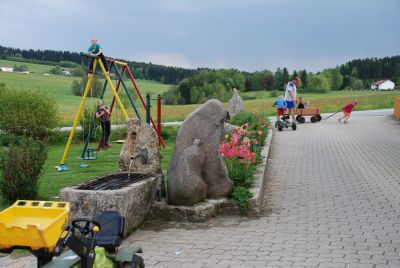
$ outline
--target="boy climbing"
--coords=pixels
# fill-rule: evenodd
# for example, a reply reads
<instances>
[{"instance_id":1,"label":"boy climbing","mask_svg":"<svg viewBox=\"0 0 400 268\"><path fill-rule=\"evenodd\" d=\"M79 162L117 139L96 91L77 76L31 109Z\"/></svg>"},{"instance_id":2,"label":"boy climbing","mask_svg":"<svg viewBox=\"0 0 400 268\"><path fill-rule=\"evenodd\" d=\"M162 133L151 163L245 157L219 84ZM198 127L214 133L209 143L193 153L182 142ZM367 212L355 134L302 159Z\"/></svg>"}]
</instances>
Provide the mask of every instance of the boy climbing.
<instances>
[{"instance_id":1,"label":"boy climbing","mask_svg":"<svg viewBox=\"0 0 400 268\"><path fill-rule=\"evenodd\" d=\"M358 104L357 101L353 101L345 105L342 109L343 115L344 116L337 120L340 122L341 122L341 120L345 118L344 122L342 123L347 124L348 124L347 121L349 118L354 107Z\"/></svg>"},{"instance_id":2,"label":"boy climbing","mask_svg":"<svg viewBox=\"0 0 400 268\"><path fill-rule=\"evenodd\" d=\"M91 46L88 48L88 52L99 57L101 60L107 73L109 72L107 62L102 51L101 45L97 43L97 39L96 38L92 38L91 42ZM93 71L93 67L94 59L95 58L89 57L89 69L88 76L92 75Z\"/></svg>"}]
</instances>

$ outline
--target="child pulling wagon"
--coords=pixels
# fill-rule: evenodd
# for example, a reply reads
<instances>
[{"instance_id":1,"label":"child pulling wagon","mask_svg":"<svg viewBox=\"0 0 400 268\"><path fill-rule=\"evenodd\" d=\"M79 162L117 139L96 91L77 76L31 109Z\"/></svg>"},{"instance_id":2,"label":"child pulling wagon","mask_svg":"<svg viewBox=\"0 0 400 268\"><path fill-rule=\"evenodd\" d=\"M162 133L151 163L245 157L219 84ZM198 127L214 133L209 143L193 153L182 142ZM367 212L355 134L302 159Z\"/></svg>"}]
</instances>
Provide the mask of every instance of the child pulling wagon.
<instances>
[{"instance_id":1,"label":"child pulling wagon","mask_svg":"<svg viewBox=\"0 0 400 268\"><path fill-rule=\"evenodd\" d=\"M348 124L347 121L349 118L354 107L358 104L357 101L353 101L347 104L342 108L343 115L344 116L338 119L338 120L341 124L341 120L345 118L344 122L342 123L347 124Z\"/></svg>"}]
</instances>

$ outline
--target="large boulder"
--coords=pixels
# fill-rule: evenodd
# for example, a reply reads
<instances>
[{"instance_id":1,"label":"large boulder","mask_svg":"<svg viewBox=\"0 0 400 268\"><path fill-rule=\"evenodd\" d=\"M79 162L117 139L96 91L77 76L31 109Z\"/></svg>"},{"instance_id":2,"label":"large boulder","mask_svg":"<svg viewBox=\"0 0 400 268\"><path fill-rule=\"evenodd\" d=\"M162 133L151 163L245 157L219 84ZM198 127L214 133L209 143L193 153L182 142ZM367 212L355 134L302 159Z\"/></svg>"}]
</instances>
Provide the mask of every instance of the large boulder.
<instances>
[{"instance_id":1,"label":"large boulder","mask_svg":"<svg viewBox=\"0 0 400 268\"><path fill-rule=\"evenodd\" d=\"M168 199L171 204L178 205L193 205L204 200L206 198L218 198L227 196L233 191L233 185L228 176L227 168L222 158L218 153L219 145L224 137L224 123L229 115L220 101L213 99L208 101L189 115L183 123L178 132L175 146L168 173ZM204 194L204 185L206 189L206 194Z\"/></svg>"},{"instance_id":2,"label":"large boulder","mask_svg":"<svg viewBox=\"0 0 400 268\"><path fill-rule=\"evenodd\" d=\"M159 148L157 133L152 126L142 121L135 118L127 120L127 137L120 153L119 166L119 172L127 171L136 172L144 174L161 174L161 156Z\"/></svg>"},{"instance_id":3,"label":"large boulder","mask_svg":"<svg viewBox=\"0 0 400 268\"><path fill-rule=\"evenodd\" d=\"M233 91L233 95L229 102L228 107L229 107L228 110L231 117L232 117L242 111L243 111L243 107L244 105L242 97L239 94L236 88L234 88Z\"/></svg>"}]
</instances>

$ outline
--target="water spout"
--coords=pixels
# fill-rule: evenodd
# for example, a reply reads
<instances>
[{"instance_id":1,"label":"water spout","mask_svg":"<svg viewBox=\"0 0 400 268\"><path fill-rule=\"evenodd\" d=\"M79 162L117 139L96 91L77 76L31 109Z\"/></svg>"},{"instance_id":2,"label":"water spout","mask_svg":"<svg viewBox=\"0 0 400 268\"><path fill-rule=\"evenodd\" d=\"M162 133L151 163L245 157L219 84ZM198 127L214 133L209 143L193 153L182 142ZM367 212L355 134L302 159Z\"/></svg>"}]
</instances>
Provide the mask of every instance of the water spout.
<instances>
[{"instance_id":1,"label":"water spout","mask_svg":"<svg viewBox=\"0 0 400 268\"><path fill-rule=\"evenodd\" d=\"M133 162L134 158L135 157L131 157L130 160L130 162L128 172L128 178L130 181L131 173L131 166Z\"/></svg>"}]
</instances>

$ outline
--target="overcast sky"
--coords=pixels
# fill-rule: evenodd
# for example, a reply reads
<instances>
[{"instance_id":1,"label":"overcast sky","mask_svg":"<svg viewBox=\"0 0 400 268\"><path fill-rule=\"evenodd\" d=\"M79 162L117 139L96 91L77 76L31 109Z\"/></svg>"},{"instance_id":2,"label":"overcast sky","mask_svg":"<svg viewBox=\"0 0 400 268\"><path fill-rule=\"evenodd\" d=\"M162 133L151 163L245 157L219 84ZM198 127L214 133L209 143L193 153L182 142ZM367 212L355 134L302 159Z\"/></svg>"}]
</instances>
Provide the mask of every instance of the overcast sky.
<instances>
[{"instance_id":1,"label":"overcast sky","mask_svg":"<svg viewBox=\"0 0 400 268\"><path fill-rule=\"evenodd\" d=\"M268 69L274 71L278 67L288 67L291 71L305 68L309 71L317 71L344 63L355 58L378 57L400 55L400 0L216 0L98 0L94 1L74 0L0 0L0 45L21 48L64 50L79 52L87 50L91 37L97 37L106 56L116 57L136 61L143 61L172 66L188 67L233 68L248 71Z\"/></svg>"}]
</instances>

